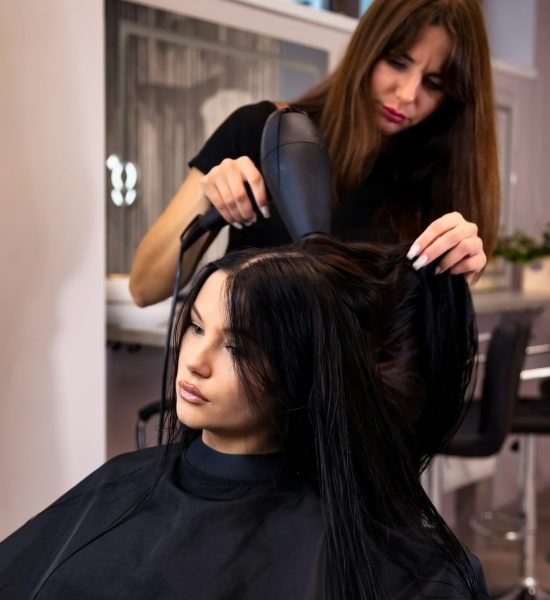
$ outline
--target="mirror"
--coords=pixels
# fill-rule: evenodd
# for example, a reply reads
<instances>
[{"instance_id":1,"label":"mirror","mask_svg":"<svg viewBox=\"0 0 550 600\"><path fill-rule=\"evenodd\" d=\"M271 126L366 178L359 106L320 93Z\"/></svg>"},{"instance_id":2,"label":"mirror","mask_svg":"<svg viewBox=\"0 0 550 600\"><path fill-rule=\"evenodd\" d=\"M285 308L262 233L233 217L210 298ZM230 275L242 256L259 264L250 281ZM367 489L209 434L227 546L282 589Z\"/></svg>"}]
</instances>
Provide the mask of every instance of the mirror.
<instances>
[{"instance_id":1,"label":"mirror","mask_svg":"<svg viewBox=\"0 0 550 600\"><path fill-rule=\"evenodd\" d=\"M128 273L138 243L177 190L187 173L187 162L195 155L209 135L230 113L241 105L266 99L286 101L294 98L320 80L327 71L328 55L325 51L209 22L119 0L108 0L106 4L107 58L107 155L112 166L107 183L107 273ZM132 169L137 167L137 181L132 181Z\"/></svg>"}]
</instances>

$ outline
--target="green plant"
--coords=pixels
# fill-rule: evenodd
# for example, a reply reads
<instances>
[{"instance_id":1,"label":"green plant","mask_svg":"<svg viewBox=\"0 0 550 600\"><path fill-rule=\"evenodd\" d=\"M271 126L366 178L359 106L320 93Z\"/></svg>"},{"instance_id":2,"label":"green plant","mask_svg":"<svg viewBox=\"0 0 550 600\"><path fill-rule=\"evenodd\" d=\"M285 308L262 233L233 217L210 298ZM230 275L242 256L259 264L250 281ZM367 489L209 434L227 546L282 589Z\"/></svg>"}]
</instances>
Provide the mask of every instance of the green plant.
<instances>
[{"instance_id":1,"label":"green plant","mask_svg":"<svg viewBox=\"0 0 550 600\"><path fill-rule=\"evenodd\" d=\"M532 238L521 231L517 230L511 235L499 237L494 251L492 256L500 256L511 262L526 264L543 257L550 256L550 223L548 223L545 230L543 231L541 239Z\"/></svg>"}]
</instances>

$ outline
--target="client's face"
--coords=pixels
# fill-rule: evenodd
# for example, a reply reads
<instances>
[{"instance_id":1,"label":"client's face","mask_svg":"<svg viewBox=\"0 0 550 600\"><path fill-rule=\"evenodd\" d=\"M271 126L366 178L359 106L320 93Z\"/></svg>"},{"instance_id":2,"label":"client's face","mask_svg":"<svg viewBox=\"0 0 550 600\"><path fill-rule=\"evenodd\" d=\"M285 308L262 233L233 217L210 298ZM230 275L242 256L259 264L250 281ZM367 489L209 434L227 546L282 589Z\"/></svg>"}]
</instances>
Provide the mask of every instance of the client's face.
<instances>
[{"instance_id":1,"label":"client's face","mask_svg":"<svg viewBox=\"0 0 550 600\"><path fill-rule=\"evenodd\" d=\"M203 439L206 444L222 452L233 453L259 453L273 450L270 428L260 416L254 412L244 395L234 365L231 334L229 330L224 297L226 274L217 270L206 281L197 297L192 309L191 321L184 334L180 349L176 381L177 413L179 420L191 428L203 430Z\"/></svg>"}]
</instances>

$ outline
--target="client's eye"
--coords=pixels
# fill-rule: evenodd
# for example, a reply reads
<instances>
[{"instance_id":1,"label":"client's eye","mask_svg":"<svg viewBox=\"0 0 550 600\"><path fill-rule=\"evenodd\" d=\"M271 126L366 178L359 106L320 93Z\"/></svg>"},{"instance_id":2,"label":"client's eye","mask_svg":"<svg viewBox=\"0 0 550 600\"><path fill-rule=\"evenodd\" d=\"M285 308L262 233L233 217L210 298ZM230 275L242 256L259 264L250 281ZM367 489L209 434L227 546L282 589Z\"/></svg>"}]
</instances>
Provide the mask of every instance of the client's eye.
<instances>
[{"instance_id":1,"label":"client's eye","mask_svg":"<svg viewBox=\"0 0 550 600\"><path fill-rule=\"evenodd\" d=\"M203 335L204 331L200 325L194 322L191 322L188 327L194 334L199 335Z\"/></svg>"}]
</instances>

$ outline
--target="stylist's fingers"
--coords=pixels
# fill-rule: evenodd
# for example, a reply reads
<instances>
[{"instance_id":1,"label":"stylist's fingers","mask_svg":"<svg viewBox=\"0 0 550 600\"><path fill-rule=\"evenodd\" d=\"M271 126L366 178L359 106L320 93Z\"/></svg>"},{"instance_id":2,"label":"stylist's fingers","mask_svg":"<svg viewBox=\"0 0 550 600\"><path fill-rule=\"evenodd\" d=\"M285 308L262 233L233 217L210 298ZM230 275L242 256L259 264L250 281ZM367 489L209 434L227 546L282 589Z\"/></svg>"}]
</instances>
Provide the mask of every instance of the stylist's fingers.
<instances>
[{"instance_id":1,"label":"stylist's fingers","mask_svg":"<svg viewBox=\"0 0 550 600\"><path fill-rule=\"evenodd\" d=\"M269 218L270 216L267 193L264 180L261 174L253 162L249 157L244 156L237 159L237 162L244 179L249 185L255 201L264 218Z\"/></svg>"},{"instance_id":2,"label":"stylist's fingers","mask_svg":"<svg viewBox=\"0 0 550 600\"><path fill-rule=\"evenodd\" d=\"M218 211L227 222L240 229L242 228L241 222L245 220L239 207L239 194L238 189L235 193L230 182L240 179L237 167L234 160L227 159L210 170L201 180L201 189L203 194L207 199ZM244 192L244 185L241 180L240 185ZM241 205L244 200L241 195L240 201ZM236 187L234 182L233 187Z\"/></svg>"},{"instance_id":3,"label":"stylist's fingers","mask_svg":"<svg viewBox=\"0 0 550 600\"><path fill-rule=\"evenodd\" d=\"M247 192L243 178L243 174L234 160L226 164L224 160L220 165L222 168L227 167L223 184L226 188L225 195L228 199L228 205L235 222L247 225L254 223L256 219L254 208Z\"/></svg>"},{"instance_id":4,"label":"stylist's fingers","mask_svg":"<svg viewBox=\"0 0 550 600\"><path fill-rule=\"evenodd\" d=\"M444 254L455 249L455 261L446 257L442 260L441 270L446 270L465 257L469 250L477 252L477 242L471 242L479 238L477 234L477 226L473 223L466 221L460 213L455 212L444 215L430 224L426 229L414 242L406 256L414 260L413 267L418 269L427 265ZM487 259L483 258L483 266Z\"/></svg>"},{"instance_id":5,"label":"stylist's fingers","mask_svg":"<svg viewBox=\"0 0 550 600\"><path fill-rule=\"evenodd\" d=\"M426 247L422 250L421 257L427 257L420 261L424 266L447 253L454 251L454 255L461 255L457 257L460 259L468 252L467 243L477 237L477 228L474 224L463 222L446 231L436 238ZM449 260L447 256L443 256L442 261L441 269L444 270L454 264L453 259Z\"/></svg>"},{"instance_id":6,"label":"stylist's fingers","mask_svg":"<svg viewBox=\"0 0 550 600\"><path fill-rule=\"evenodd\" d=\"M460 225L464 221L463 216L456 212L446 214L432 222L413 243L407 255L408 259L415 259L414 265L416 269L428 264L441 255L444 251L449 249L451 246L444 248L444 243L440 243L434 247L434 245L440 238ZM450 241L449 237L446 242Z\"/></svg>"},{"instance_id":7,"label":"stylist's fingers","mask_svg":"<svg viewBox=\"0 0 550 600\"><path fill-rule=\"evenodd\" d=\"M463 274L470 274L479 273L484 267L487 261L483 248L482 240L477 236L462 240L459 244L449 251L441 261L438 266L438 273L449 270L453 275Z\"/></svg>"},{"instance_id":8,"label":"stylist's fingers","mask_svg":"<svg viewBox=\"0 0 550 600\"><path fill-rule=\"evenodd\" d=\"M220 172L220 167L219 165L212 168L200 181L201 192L206 199L217 209L226 222L237 225L238 229L242 227L234 215L231 206L233 203L229 187Z\"/></svg>"},{"instance_id":9,"label":"stylist's fingers","mask_svg":"<svg viewBox=\"0 0 550 600\"><path fill-rule=\"evenodd\" d=\"M254 208L246 189L245 183L249 184L251 189L257 196L257 201L262 214L266 215L267 199L263 178L254 164L248 157L241 157L237 159L225 159L218 165L212 168L201 180L201 192L206 198L220 213L225 220L237 228L242 228L242 224L252 224L256 219Z\"/></svg>"}]
</instances>

